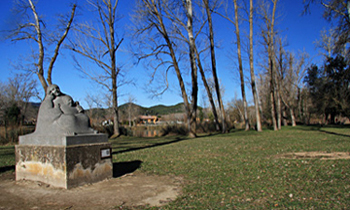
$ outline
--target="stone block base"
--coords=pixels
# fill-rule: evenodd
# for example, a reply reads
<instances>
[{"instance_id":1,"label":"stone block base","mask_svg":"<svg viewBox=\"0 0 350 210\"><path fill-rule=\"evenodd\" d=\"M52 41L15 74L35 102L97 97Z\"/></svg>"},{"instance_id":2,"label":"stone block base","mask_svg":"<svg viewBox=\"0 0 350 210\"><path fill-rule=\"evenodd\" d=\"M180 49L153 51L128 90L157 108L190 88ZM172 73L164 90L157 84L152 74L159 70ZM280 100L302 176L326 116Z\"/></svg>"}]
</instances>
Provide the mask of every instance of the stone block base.
<instances>
[{"instance_id":1,"label":"stone block base","mask_svg":"<svg viewBox=\"0 0 350 210\"><path fill-rule=\"evenodd\" d=\"M108 178L112 178L113 174L113 167L111 149L111 145L108 143L97 143L93 144L86 144L66 146L48 146L26 145L17 145L15 150L16 154L16 180L23 180L23 179L43 182L51 185L57 187L68 189L86 184L98 182Z\"/></svg>"}]
</instances>

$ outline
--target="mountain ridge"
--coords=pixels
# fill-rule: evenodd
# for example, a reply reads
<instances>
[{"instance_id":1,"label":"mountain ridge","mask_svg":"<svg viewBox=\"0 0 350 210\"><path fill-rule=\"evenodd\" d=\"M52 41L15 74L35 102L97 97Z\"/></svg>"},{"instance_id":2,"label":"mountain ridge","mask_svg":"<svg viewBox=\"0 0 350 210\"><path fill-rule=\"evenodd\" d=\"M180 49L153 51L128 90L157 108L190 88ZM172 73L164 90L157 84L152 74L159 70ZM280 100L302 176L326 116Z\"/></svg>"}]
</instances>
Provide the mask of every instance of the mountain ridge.
<instances>
[{"instance_id":1,"label":"mountain ridge","mask_svg":"<svg viewBox=\"0 0 350 210\"><path fill-rule=\"evenodd\" d=\"M144 107L140 105L133 103L126 103L122 105L117 108L121 111L126 111L130 108L136 110L134 109L139 109L142 114L147 115L163 115L175 113L180 113L184 112L184 103L180 103L173 105L169 105L169 106L161 104L149 107Z\"/></svg>"},{"instance_id":2,"label":"mountain ridge","mask_svg":"<svg viewBox=\"0 0 350 210\"><path fill-rule=\"evenodd\" d=\"M180 114L185 113L184 103L178 103L174 105L167 105L159 104L154 106L148 107L144 107L140 105L133 103L125 103L118 107L119 116L121 121L127 119L131 112L131 116L134 117L141 115L149 115L160 117L162 117L173 114ZM111 108L92 108L90 109L85 109L85 113L92 119L110 119L112 116ZM25 114L31 119L36 119L39 109L41 103L33 102L29 102L28 112Z\"/></svg>"}]
</instances>

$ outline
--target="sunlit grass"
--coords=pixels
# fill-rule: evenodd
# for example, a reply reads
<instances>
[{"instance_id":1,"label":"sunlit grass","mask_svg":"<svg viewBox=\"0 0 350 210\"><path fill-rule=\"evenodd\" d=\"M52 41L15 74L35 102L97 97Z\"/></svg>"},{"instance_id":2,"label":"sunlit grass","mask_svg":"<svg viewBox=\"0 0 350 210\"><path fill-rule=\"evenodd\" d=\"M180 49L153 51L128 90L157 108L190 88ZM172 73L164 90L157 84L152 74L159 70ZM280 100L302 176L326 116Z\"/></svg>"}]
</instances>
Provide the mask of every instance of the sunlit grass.
<instances>
[{"instance_id":1,"label":"sunlit grass","mask_svg":"<svg viewBox=\"0 0 350 210\"><path fill-rule=\"evenodd\" d=\"M311 151L340 152L350 152L350 129L346 127L325 127L299 126L293 128L288 126L280 131L265 130L263 133L238 131L227 134L220 134L200 137L194 139L183 137L167 137L145 138L122 137L110 140L113 148L113 162L122 162L143 161L138 171L149 174L182 176L186 180L182 193L177 200L159 209L347 209L350 205L350 160L291 159L283 159L279 156L285 153ZM13 147L0 147L0 167L14 164ZM138 209L145 209L145 206Z\"/></svg>"},{"instance_id":2,"label":"sunlit grass","mask_svg":"<svg viewBox=\"0 0 350 210\"><path fill-rule=\"evenodd\" d=\"M216 135L192 139L184 139L160 146L143 148L142 140L146 145L150 142L164 139L128 139L133 151L114 154L114 161L130 161L139 160L143 162L140 171L154 174L183 176L188 182L184 187L184 191L181 197L162 209L273 209L340 209L350 207L350 167L349 160L287 159L278 158L279 154L292 152L309 151L346 152L350 151L350 137L343 135L337 135L331 128L301 127L285 128L281 131L276 132L267 130L262 133L240 131L224 135ZM341 128L338 133L343 134L348 133L347 128ZM124 147L128 147L124 140L120 139ZM118 140L112 143L117 149ZM138 143L140 150L135 150ZM168 139L164 141L172 141Z\"/></svg>"}]
</instances>

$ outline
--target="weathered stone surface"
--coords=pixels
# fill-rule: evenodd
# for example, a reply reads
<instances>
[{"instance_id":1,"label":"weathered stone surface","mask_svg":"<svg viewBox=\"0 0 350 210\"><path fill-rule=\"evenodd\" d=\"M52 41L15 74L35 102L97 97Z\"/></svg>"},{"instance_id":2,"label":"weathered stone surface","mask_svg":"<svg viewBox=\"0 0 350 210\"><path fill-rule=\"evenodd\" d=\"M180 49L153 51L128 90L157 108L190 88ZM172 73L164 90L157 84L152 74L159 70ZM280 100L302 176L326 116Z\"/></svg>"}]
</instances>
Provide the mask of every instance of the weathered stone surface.
<instances>
[{"instance_id":1,"label":"weathered stone surface","mask_svg":"<svg viewBox=\"0 0 350 210\"><path fill-rule=\"evenodd\" d=\"M98 182L113 176L113 165L111 157L105 158L101 158L101 149L108 149L112 147L109 143L98 143L94 144L90 144L66 146L47 146L25 145L16 145L16 180L27 179L25 180L40 181L49 184L53 186L67 189L85 184Z\"/></svg>"},{"instance_id":2,"label":"weathered stone surface","mask_svg":"<svg viewBox=\"0 0 350 210\"><path fill-rule=\"evenodd\" d=\"M106 134L91 134L69 135L45 135L31 134L27 134L29 135L19 136L19 145L28 145L55 146L53 145L62 146L78 145L82 144L101 143L106 143L108 142L108 138Z\"/></svg>"},{"instance_id":3,"label":"weathered stone surface","mask_svg":"<svg viewBox=\"0 0 350 210\"><path fill-rule=\"evenodd\" d=\"M112 178L113 174L113 164L111 158L102 159L100 155L101 153L101 149L110 149L112 145L108 144L94 144L96 145L85 146L87 145L70 146L66 148L67 174L68 186L78 186L87 183L94 183L103 180L107 178Z\"/></svg>"}]
</instances>

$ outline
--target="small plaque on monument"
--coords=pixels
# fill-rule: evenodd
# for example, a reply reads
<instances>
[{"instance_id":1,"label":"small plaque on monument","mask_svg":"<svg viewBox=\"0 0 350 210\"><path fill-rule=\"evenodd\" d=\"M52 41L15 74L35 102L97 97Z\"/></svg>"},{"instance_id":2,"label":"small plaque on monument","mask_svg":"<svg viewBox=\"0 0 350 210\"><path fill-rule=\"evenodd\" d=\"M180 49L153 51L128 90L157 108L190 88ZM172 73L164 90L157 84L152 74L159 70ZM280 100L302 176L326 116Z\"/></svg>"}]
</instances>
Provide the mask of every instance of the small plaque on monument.
<instances>
[{"instance_id":1,"label":"small plaque on monument","mask_svg":"<svg viewBox=\"0 0 350 210\"><path fill-rule=\"evenodd\" d=\"M20 180L24 179L43 182L56 187L61 187L66 189L86 184L100 181L107 178L111 178L113 169L111 150L111 146L108 142L107 135L98 133L90 127L89 118L84 112L83 108L68 95L61 92L57 85L50 85L47 90L46 96L39 109L36 127L34 133L19 137L19 145L16 146L16 180Z\"/></svg>"},{"instance_id":2,"label":"small plaque on monument","mask_svg":"<svg viewBox=\"0 0 350 210\"><path fill-rule=\"evenodd\" d=\"M100 152L101 156L101 159L110 158L111 158L111 148L104 148L102 149L101 150L101 154Z\"/></svg>"}]
</instances>

